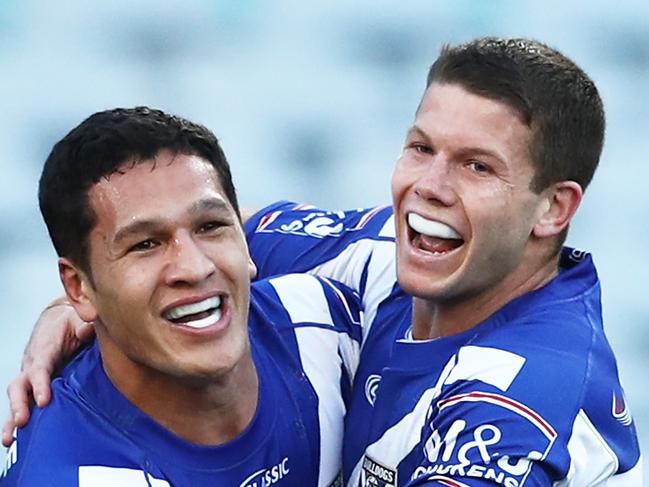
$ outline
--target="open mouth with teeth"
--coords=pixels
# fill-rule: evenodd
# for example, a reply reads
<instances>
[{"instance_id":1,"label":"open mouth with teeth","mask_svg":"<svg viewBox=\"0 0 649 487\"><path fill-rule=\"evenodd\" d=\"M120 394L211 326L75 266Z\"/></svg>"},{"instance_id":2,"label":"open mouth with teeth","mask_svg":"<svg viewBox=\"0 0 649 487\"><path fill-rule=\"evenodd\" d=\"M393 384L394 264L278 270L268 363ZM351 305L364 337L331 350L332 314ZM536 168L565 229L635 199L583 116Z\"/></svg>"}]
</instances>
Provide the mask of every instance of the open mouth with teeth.
<instances>
[{"instance_id":1,"label":"open mouth with teeth","mask_svg":"<svg viewBox=\"0 0 649 487\"><path fill-rule=\"evenodd\" d=\"M198 302L177 306L170 309L163 313L163 317L175 324L198 329L206 328L215 324L220 320L223 310L223 299L219 296L214 296Z\"/></svg>"},{"instance_id":2,"label":"open mouth with teeth","mask_svg":"<svg viewBox=\"0 0 649 487\"><path fill-rule=\"evenodd\" d=\"M413 246L435 255L442 255L452 251L463 245L464 241L462 237L457 231L447 224L434 220L427 219L415 213L408 213L408 231L410 240Z\"/></svg>"}]
</instances>

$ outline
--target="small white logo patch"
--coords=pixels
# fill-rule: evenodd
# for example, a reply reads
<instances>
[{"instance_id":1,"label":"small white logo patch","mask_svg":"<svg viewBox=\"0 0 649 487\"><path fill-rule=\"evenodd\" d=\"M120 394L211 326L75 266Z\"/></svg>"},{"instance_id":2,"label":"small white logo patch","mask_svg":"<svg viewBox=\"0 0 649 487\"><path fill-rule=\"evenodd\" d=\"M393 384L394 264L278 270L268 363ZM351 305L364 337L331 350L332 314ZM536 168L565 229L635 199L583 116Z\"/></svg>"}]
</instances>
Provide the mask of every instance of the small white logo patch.
<instances>
[{"instance_id":1,"label":"small white logo patch","mask_svg":"<svg viewBox=\"0 0 649 487\"><path fill-rule=\"evenodd\" d=\"M363 459L363 463L361 475L361 487L393 487L397 485L397 474L396 470L387 467L377 462L368 456L366 454Z\"/></svg>"},{"instance_id":2,"label":"small white logo patch","mask_svg":"<svg viewBox=\"0 0 649 487\"><path fill-rule=\"evenodd\" d=\"M365 392L366 398L370 404L370 405L374 406L376 399L376 393L380 383L381 379L381 375L377 374L371 374L367 379L365 385Z\"/></svg>"}]
</instances>

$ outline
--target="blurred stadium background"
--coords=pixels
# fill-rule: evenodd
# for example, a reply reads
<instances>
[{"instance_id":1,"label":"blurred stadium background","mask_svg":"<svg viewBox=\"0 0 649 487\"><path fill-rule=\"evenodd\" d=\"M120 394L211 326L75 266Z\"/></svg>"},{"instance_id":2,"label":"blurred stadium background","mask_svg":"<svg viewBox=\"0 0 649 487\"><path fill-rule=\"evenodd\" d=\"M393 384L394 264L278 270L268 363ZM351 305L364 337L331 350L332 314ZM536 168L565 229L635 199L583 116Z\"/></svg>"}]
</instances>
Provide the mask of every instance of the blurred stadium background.
<instances>
[{"instance_id":1,"label":"blurred stadium background","mask_svg":"<svg viewBox=\"0 0 649 487\"><path fill-rule=\"evenodd\" d=\"M426 71L442 45L485 35L519 35L538 38L569 55L594 78L604 99L608 117L607 143L601 165L574 224L568 244L593 251L603 281L605 318L609 339L614 347L645 452L649 446L649 388L643 385L649 368L649 305L646 297L649 277L649 183L644 165L649 152L649 3L643 0L548 1L531 3L508 0L442 2L430 0L393 1L375 0L313 2L245 0L113 0L109 2L74 0L1 0L0 13L0 308L5 310L0 327L0 382L3 388L18 369L21 353L38 313L53 296L60 294L55 257L37 208L36 189L41 166L53 143L93 111L120 106L149 105L180 114L209 127L218 135L231 163L243 207L256 207L284 197L336 209L368 206L388 202L391 170L424 87ZM5 399L0 399L0 419L8 412Z\"/></svg>"}]
</instances>

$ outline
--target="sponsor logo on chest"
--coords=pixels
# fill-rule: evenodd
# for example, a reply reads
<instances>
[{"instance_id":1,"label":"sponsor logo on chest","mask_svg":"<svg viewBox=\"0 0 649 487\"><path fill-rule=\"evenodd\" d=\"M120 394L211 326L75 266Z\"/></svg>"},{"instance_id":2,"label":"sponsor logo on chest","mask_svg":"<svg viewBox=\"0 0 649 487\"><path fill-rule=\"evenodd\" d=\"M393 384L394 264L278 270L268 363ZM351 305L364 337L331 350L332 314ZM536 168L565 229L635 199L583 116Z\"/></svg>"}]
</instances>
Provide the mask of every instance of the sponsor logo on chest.
<instances>
[{"instance_id":1,"label":"sponsor logo on chest","mask_svg":"<svg viewBox=\"0 0 649 487\"><path fill-rule=\"evenodd\" d=\"M287 476L290 472L288 457L285 457L278 463L269 467L258 470L247 477L244 481L240 483L239 487L268 487L279 482Z\"/></svg>"},{"instance_id":2,"label":"sponsor logo on chest","mask_svg":"<svg viewBox=\"0 0 649 487\"><path fill-rule=\"evenodd\" d=\"M428 477L432 475L447 475L454 478L460 477L485 479L507 487L518 487L523 485L534 462L543 460L551 448L557 436L556 431L536 412L524 405L502 395L482 392L473 392L452 397L438 402L438 409L460 408L464 405L480 403L482 409L487 411L486 417L500 417L498 424L474 419L456 419L447 427L436 427L434 417L429 424L429 434L423 446L424 462L413 471L411 478ZM511 457L507 452L516 453Z\"/></svg>"}]
</instances>

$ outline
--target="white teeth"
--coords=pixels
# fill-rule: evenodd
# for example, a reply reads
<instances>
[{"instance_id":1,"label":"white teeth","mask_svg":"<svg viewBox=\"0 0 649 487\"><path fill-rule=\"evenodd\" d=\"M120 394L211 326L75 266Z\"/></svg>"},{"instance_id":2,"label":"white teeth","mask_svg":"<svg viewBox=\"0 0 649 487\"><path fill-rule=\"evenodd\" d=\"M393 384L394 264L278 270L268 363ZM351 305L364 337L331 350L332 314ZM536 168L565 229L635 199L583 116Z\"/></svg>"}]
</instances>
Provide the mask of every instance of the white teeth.
<instances>
[{"instance_id":1,"label":"white teeth","mask_svg":"<svg viewBox=\"0 0 649 487\"><path fill-rule=\"evenodd\" d=\"M179 306L172 309L165 313L165 319L177 320L189 315L200 313L208 310L212 308L219 308L221 304L221 299L218 295L199 302ZM203 320L198 320L197 323Z\"/></svg>"},{"instance_id":2,"label":"white teeth","mask_svg":"<svg viewBox=\"0 0 649 487\"><path fill-rule=\"evenodd\" d=\"M426 236L447 239L462 239L461 235L456 232L453 228L441 222L426 219L415 213L408 213L408 223L413 230Z\"/></svg>"},{"instance_id":3,"label":"white teeth","mask_svg":"<svg viewBox=\"0 0 649 487\"><path fill-rule=\"evenodd\" d=\"M221 309L215 309L210 315L198 320L181 323L185 326L197 329L205 328L214 324L220 320L221 314Z\"/></svg>"}]
</instances>

